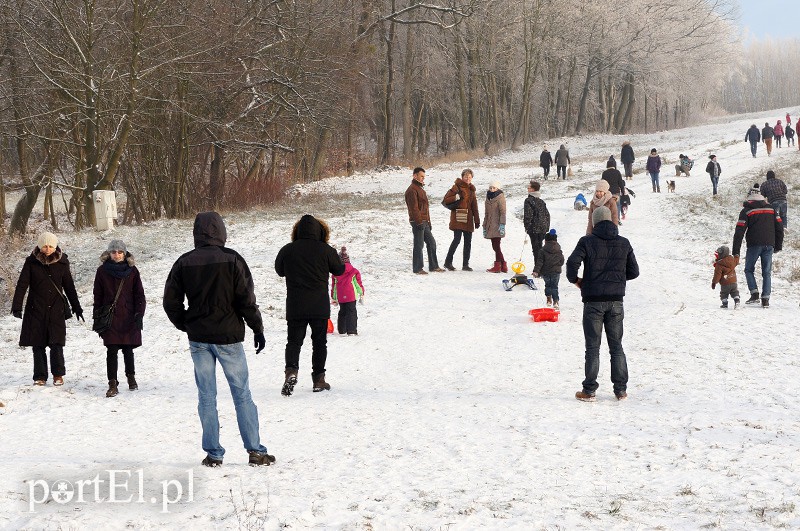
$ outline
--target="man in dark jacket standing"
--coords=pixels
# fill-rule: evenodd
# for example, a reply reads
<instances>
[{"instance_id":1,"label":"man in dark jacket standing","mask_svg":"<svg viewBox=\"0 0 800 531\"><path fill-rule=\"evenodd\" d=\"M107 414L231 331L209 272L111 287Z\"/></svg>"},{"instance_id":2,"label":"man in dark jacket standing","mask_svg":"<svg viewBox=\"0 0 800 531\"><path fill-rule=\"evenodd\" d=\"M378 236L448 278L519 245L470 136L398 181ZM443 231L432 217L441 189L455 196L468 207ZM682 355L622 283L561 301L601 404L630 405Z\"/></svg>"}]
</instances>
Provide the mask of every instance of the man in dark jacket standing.
<instances>
[{"instance_id":1,"label":"man in dark jacket standing","mask_svg":"<svg viewBox=\"0 0 800 531\"><path fill-rule=\"evenodd\" d=\"M549 177L550 169L554 162L554 160L546 145L540 155L540 165L543 169L543 176L546 181Z\"/></svg>"},{"instance_id":2,"label":"man in dark jacket standing","mask_svg":"<svg viewBox=\"0 0 800 531\"><path fill-rule=\"evenodd\" d=\"M633 175L632 169L632 165L635 160L635 157L633 149L629 141L624 141L622 145L620 162L621 161L624 167L625 177L627 179L632 179Z\"/></svg>"},{"instance_id":3,"label":"man in dark jacket standing","mask_svg":"<svg viewBox=\"0 0 800 531\"><path fill-rule=\"evenodd\" d=\"M287 342L285 352L285 379L281 394L290 397L297 382L300 354L307 328L311 327L312 353L312 379L314 392L330 390L330 386L325 380L327 352L327 327L330 316L330 301L328 293L328 282L330 275L338 276L344 273L346 267L336 252L328 243L330 231L326 223L310 215L304 215L294 225L290 243L281 248L275 260L275 269L278 275L286 278L287 294L286 302Z\"/></svg>"},{"instance_id":4,"label":"man in dark jacket standing","mask_svg":"<svg viewBox=\"0 0 800 531\"><path fill-rule=\"evenodd\" d=\"M748 141L750 143L751 153L755 159L757 151L758 144L761 139L761 135L756 125L752 124L746 133L745 137L745 141Z\"/></svg>"},{"instance_id":5,"label":"man in dark jacket standing","mask_svg":"<svg viewBox=\"0 0 800 531\"><path fill-rule=\"evenodd\" d=\"M423 242L427 250L429 271L441 272L445 270L439 267L436 251L436 242L432 234L432 227L430 217L428 196L424 188L426 173L422 167L416 167L413 171L412 183L405 192L405 200L407 207L413 235L412 269L415 274L427 275L424 266L422 251Z\"/></svg>"},{"instance_id":6,"label":"man in dark jacket standing","mask_svg":"<svg viewBox=\"0 0 800 531\"><path fill-rule=\"evenodd\" d=\"M239 431L251 465L270 465L275 459L260 442L258 413L250 392L248 367L242 342L245 334L245 322L253 330L256 352L260 352L265 345L261 315L256 301L251 273L244 259L234 250L224 247L227 237L225 224L217 212L203 212L196 215L193 230L195 249L183 255L174 263L166 282L163 299L164 310L174 326L188 335L199 398L198 411L203 429L202 446L207 455L201 464L211 467L221 467L225 450L219 442L219 422L216 403L216 362L221 365L230 388L235 406ZM188 299L188 308L184 307L184 299Z\"/></svg>"},{"instance_id":7,"label":"man in dark jacket standing","mask_svg":"<svg viewBox=\"0 0 800 531\"><path fill-rule=\"evenodd\" d=\"M747 283L751 296L745 303L749 305L758 304L760 294L760 301L763 308L768 308L771 291L771 273L773 252L781 252L784 234L781 218L761 194L758 183L751 188L740 212L735 231L732 249L734 256L739 257L742 240L746 237L746 253L744 270ZM761 263L762 281L762 289L759 293L754 273L756 261L760 259Z\"/></svg>"},{"instance_id":8,"label":"man in dark jacket standing","mask_svg":"<svg viewBox=\"0 0 800 531\"><path fill-rule=\"evenodd\" d=\"M623 303L627 281L639 277L639 269L631 244L626 238L619 236L617 227L611 220L611 212L606 206L595 208L592 216L593 228L592 234L581 238L567 261L566 275L568 280L580 288L584 304L583 323L585 342L585 378L582 384L582 390L576 393L576 399L583 401L594 401L598 386L597 377L599 370L599 350L604 326L611 358L611 378L615 395L618 400L626 400L628 376L626 357L622 345L624 312ZM583 263L583 277L578 277L578 270Z\"/></svg>"}]
</instances>

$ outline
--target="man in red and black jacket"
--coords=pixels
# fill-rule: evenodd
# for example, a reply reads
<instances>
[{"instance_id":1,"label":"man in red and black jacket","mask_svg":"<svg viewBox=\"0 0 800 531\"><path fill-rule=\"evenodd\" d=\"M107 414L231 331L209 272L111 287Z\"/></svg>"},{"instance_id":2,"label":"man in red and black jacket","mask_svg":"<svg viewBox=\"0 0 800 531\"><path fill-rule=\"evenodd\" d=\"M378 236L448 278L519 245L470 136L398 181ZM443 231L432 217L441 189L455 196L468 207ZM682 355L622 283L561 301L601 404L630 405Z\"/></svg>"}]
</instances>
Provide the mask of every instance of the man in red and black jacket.
<instances>
[{"instance_id":1,"label":"man in red and black jacket","mask_svg":"<svg viewBox=\"0 0 800 531\"><path fill-rule=\"evenodd\" d=\"M771 288L772 254L782 250L784 233L781 217L761 194L758 183L751 188L740 212L734 235L732 250L734 256L739 256L743 239L746 239L746 253L744 270L747 283L751 296L745 303L751 305L761 302L761 307L768 308ZM759 292L754 273L756 261L760 258L761 262L762 278L762 288Z\"/></svg>"}]
</instances>

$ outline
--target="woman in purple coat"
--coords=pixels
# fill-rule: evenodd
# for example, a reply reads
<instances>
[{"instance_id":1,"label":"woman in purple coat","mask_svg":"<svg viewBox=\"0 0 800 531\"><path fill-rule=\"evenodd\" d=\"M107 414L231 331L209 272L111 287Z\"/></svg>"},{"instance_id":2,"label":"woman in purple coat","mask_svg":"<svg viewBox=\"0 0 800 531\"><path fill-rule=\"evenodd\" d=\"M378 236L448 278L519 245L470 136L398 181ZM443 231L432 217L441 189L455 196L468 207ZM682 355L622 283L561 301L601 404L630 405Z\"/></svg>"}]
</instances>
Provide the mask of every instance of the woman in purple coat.
<instances>
[{"instance_id":1,"label":"woman in purple coat","mask_svg":"<svg viewBox=\"0 0 800 531\"><path fill-rule=\"evenodd\" d=\"M96 272L94 284L94 309L116 302L110 329L100 334L107 349L107 372L109 388L105 396L112 397L118 395L118 385L117 374L119 349L123 352L125 372L130 390L139 389L135 377L133 349L141 345L141 333L146 305L142 282L132 254L128 252L125 243L121 240L112 240L107 249L100 257L101 263Z\"/></svg>"}]
</instances>

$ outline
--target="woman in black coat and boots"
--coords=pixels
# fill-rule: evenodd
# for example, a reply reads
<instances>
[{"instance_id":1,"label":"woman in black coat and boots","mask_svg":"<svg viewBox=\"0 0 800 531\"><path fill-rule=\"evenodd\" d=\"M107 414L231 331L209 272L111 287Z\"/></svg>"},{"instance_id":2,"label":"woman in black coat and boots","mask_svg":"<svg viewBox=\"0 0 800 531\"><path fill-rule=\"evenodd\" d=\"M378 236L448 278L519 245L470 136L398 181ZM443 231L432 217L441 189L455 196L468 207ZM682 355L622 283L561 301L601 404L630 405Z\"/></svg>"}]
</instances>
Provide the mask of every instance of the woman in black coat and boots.
<instances>
[{"instance_id":1,"label":"woman in black coat and boots","mask_svg":"<svg viewBox=\"0 0 800 531\"><path fill-rule=\"evenodd\" d=\"M94 307L96 312L101 306L115 305L110 328L100 334L107 349L106 363L109 386L105 397L112 397L118 394L117 372L118 368L118 352L122 349L125 372L130 390L139 389L135 377L134 354L132 350L142 344L141 335L146 304L142 282L133 257L122 240L112 240L107 249L100 257L101 264L96 271L94 286Z\"/></svg>"},{"instance_id":2,"label":"woman in black coat and boots","mask_svg":"<svg viewBox=\"0 0 800 531\"><path fill-rule=\"evenodd\" d=\"M22 325L19 346L32 346L34 362L33 380L35 385L43 386L46 382L48 373L46 347L50 348L50 369L53 376L53 385L58 386L63 385L65 366L63 350L66 335L65 314L66 299L70 302L76 318L83 320L83 314L75 288L69 265L68 257L58 246L57 236L46 231L39 236L37 246L26 259L15 289L12 305L12 313L14 317L22 319ZM23 316L23 300L29 290Z\"/></svg>"}]
</instances>

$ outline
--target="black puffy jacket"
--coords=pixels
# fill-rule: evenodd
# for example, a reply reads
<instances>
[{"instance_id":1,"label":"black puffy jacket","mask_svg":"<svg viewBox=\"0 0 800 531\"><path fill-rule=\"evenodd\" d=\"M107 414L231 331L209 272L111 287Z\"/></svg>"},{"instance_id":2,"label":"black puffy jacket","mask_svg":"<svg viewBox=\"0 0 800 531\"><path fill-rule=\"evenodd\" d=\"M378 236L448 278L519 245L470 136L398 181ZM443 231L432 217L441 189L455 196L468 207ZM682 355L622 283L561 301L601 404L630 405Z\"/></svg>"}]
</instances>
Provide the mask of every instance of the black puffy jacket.
<instances>
[{"instance_id":1,"label":"black puffy jacket","mask_svg":"<svg viewBox=\"0 0 800 531\"><path fill-rule=\"evenodd\" d=\"M327 243L328 227L311 215L305 215L294 225L291 242L280 249L275 261L275 269L279 276L286 278L287 293L286 304L286 319L326 319L330 317L330 301L328 293L328 282L331 275L338 276L344 273L345 267L334 249Z\"/></svg>"},{"instance_id":2,"label":"black puffy jacket","mask_svg":"<svg viewBox=\"0 0 800 531\"><path fill-rule=\"evenodd\" d=\"M742 242L746 236L746 246L773 246L775 252L781 252L784 234L781 217L765 199L745 201L737 222L733 242L732 251L733 255L739 255Z\"/></svg>"},{"instance_id":3,"label":"black puffy jacket","mask_svg":"<svg viewBox=\"0 0 800 531\"><path fill-rule=\"evenodd\" d=\"M581 285L582 302L622 301L625 294L626 281L639 277L639 268L629 239L619 236L617 227L613 222L605 220L596 224L591 234L580 238L575 249L567 260L566 276L570 283L576 283L579 269L583 263L583 275Z\"/></svg>"},{"instance_id":4,"label":"black puffy jacket","mask_svg":"<svg viewBox=\"0 0 800 531\"><path fill-rule=\"evenodd\" d=\"M227 237L225 225L220 215L215 212L203 212L196 215L193 233L196 248L178 258L171 269L165 285L163 300L163 307L169 319L179 330L186 331L190 341L215 344L229 344L243 342L245 333L244 322L256 333L263 333L262 319L256 300L252 276L244 259L234 250L224 247ZM184 299L188 299L188 308L184 307Z\"/></svg>"}]
</instances>

